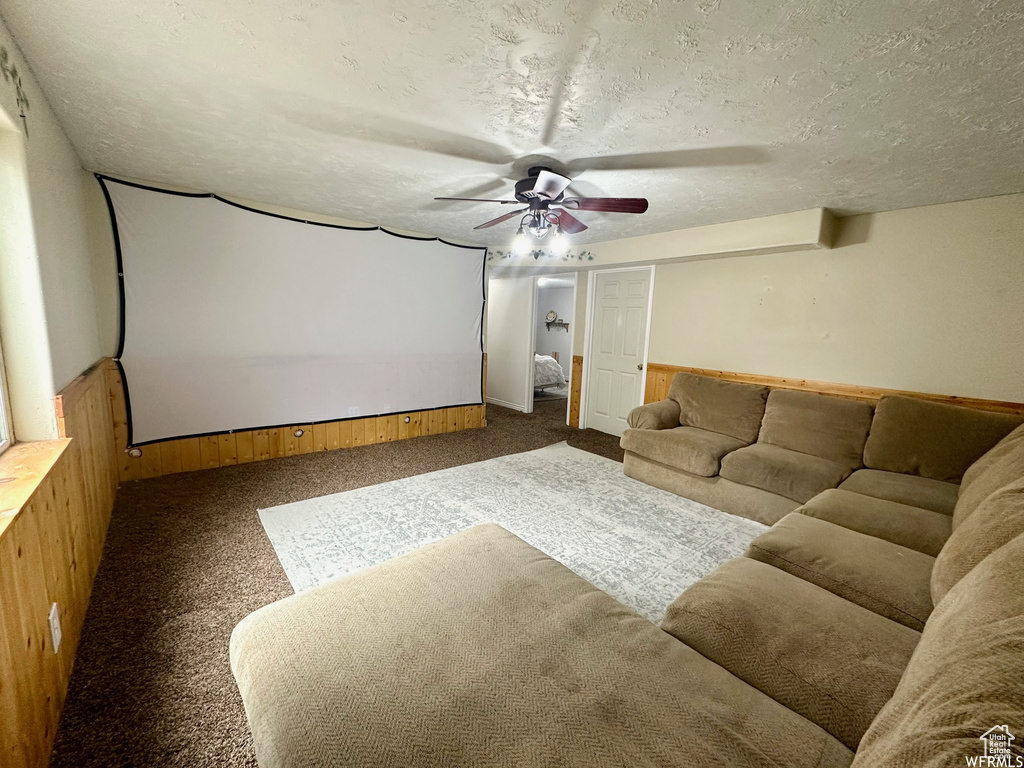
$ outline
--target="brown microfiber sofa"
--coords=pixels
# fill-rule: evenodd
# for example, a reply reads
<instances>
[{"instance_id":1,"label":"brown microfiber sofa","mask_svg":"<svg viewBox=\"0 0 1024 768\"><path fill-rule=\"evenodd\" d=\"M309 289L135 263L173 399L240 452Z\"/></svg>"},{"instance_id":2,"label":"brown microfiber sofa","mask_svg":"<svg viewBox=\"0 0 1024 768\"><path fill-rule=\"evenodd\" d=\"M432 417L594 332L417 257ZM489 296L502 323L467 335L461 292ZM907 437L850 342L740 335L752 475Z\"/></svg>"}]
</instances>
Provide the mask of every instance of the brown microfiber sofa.
<instances>
[{"instance_id":1,"label":"brown microfiber sofa","mask_svg":"<svg viewBox=\"0 0 1024 768\"><path fill-rule=\"evenodd\" d=\"M899 768L963 765L964 758L984 754L979 737L995 725L1024 726L1024 430L1020 426L963 471L945 541L925 522L915 536L921 512L939 513L847 491L818 495L752 543L747 556L728 561L679 596L658 628L504 529L480 525L397 559L266 606L240 622L231 639L231 664L244 701L260 766L734 766ZM940 466L900 453L903 468ZM929 462L945 454L934 448Z\"/></svg>"},{"instance_id":2,"label":"brown microfiber sofa","mask_svg":"<svg viewBox=\"0 0 1024 768\"><path fill-rule=\"evenodd\" d=\"M981 411L902 396L883 397L874 409L867 403L839 397L731 382L683 372L675 375L667 399L637 408L629 414L630 428L623 433L620 444L625 451L624 467L626 475L719 509L771 525L827 489L836 489L950 515L957 499L958 484L966 469L1022 420L1017 416Z\"/></svg>"}]
</instances>

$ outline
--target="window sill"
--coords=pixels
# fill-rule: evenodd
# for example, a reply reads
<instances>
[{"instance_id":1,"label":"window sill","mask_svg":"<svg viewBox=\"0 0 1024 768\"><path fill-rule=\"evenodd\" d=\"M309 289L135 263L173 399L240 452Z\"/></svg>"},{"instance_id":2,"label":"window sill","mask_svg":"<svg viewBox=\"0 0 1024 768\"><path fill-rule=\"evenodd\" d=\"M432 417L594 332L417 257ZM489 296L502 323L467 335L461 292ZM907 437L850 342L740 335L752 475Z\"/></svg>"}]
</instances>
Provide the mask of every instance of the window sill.
<instances>
[{"instance_id":1,"label":"window sill","mask_svg":"<svg viewBox=\"0 0 1024 768\"><path fill-rule=\"evenodd\" d=\"M4 534L70 445L71 439L63 439L17 443L0 454L0 538Z\"/></svg>"}]
</instances>

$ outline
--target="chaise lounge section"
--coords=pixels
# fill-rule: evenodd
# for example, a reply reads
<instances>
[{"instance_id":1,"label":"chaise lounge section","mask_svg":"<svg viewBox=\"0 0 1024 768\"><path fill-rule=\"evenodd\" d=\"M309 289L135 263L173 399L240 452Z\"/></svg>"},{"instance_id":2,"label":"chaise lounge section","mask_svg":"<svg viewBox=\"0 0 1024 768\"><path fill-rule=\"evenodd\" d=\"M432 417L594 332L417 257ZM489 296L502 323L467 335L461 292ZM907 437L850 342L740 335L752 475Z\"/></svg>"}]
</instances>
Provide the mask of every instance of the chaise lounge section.
<instances>
[{"instance_id":1,"label":"chaise lounge section","mask_svg":"<svg viewBox=\"0 0 1024 768\"><path fill-rule=\"evenodd\" d=\"M232 635L231 662L246 708L261 768L332 766L380 767L665 765L687 767L725 763L742 768L770 764L815 768L851 765L852 751L826 731L655 626L533 547L496 525L482 525L370 569L266 606L242 621Z\"/></svg>"}]
</instances>

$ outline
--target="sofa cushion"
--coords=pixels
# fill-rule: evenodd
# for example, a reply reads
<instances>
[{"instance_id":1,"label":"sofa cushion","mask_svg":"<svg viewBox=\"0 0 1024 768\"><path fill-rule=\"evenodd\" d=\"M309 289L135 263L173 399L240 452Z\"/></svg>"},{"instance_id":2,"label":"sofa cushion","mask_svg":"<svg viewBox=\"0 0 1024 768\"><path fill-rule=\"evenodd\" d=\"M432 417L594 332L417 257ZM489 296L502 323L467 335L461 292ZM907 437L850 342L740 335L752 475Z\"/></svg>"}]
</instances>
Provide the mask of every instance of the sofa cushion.
<instances>
[{"instance_id":1,"label":"sofa cushion","mask_svg":"<svg viewBox=\"0 0 1024 768\"><path fill-rule=\"evenodd\" d=\"M738 383L684 372L676 373L670 386L668 397L680 404L680 426L689 426L728 435L749 444L757 439L769 391L767 387Z\"/></svg>"},{"instance_id":2,"label":"sofa cushion","mask_svg":"<svg viewBox=\"0 0 1024 768\"><path fill-rule=\"evenodd\" d=\"M719 473L721 457L745 445L742 441L729 436L692 427L677 427L673 429L652 430L648 429L626 429L620 440L620 446L624 449L660 463L708 478Z\"/></svg>"},{"instance_id":3,"label":"sofa cushion","mask_svg":"<svg viewBox=\"0 0 1024 768\"><path fill-rule=\"evenodd\" d=\"M1016 742L1007 762L985 762L982 736L995 727L1009 725L1019 741L1024 720L1024 567L1024 536L1019 536L989 556L951 590L935 611L892 699L888 702L863 739L854 764L860 768L895 768L914 766L1015 765L1024 751Z\"/></svg>"},{"instance_id":4,"label":"sofa cushion","mask_svg":"<svg viewBox=\"0 0 1024 768\"><path fill-rule=\"evenodd\" d=\"M840 489L951 515L955 506L959 489L959 485L918 476L870 469L863 469L855 472L840 485Z\"/></svg>"},{"instance_id":5,"label":"sofa cushion","mask_svg":"<svg viewBox=\"0 0 1024 768\"><path fill-rule=\"evenodd\" d=\"M795 451L827 459L851 468L860 467L865 443L872 418L873 408L869 403L815 393L775 389L769 395L758 439L758 443L767 443Z\"/></svg>"},{"instance_id":6,"label":"sofa cushion","mask_svg":"<svg viewBox=\"0 0 1024 768\"><path fill-rule=\"evenodd\" d=\"M713 662L820 726L853 750L886 701L891 697L919 639L920 633L876 614L786 572L749 558L738 558L727 562L685 591L668 609L661 627Z\"/></svg>"},{"instance_id":7,"label":"sofa cushion","mask_svg":"<svg viewBox=\"0 0 1024 768\"><path fill-rule=\"evenodd\" d=\"M953 533L949 540L937 557L932 578L932 598L936 605L952 587L988 555L1024 532L1024 477L998 490L986 498Z\"/></svg>"},{"instance_id":8,"label":"sofa cushion","mask_svg":"<svg viewBox=\"0 0 1024 768\"><path fill-rule=\"evenodd\" d=\"M679 425L680 406L675 400L667 399L639 406L631 410L627 417L627 422L630 428L639 429L651 429L656 430L673 428Z\"/></svg>"},{"instance_id":9,"label":"sofa cushion","mask_svg":"<svg viewBox=\"0 0 1024 768\"><path fill-rule=\"evenodd\" d=\"M797 510L802 514L830 522L848 529L889 541L935 557L950 536L952 520L949 515L839 489L829 489L818 495Z\"/></svg>"},{"instance_id":10,"label":"sofa cushion","mask_svg":"<svg viewBox=\"0 0 1024 768\"><path fill-rule=\"evenodd\" d=\"M1002 440L965 472L953 516L953 524L954 530L988 496L1000 488L1024 476L1024 425L1021 425Z\"/></svg>"},{"instance_id":11,"label":"sofa cushion","mask_svg":"<svg viewBox=\"0 0 1024 768\"><path fill-rule=\"evenodd\" d=\"M864 453L864 465L869 468L916 475L942 481L959 483L968 468L1024 420L1020 417L943 404L916 398L886 395L877 405Z\"/></svg>"},{"instance_id":12,"label":"sofa cushion","mask_svg":"<svg viewBox=\"0 0 1024 768\"><path fill-rule=\"evenodd\" d=\"M260 768L330 766L468 766L549 765L590 767L603 764L689 766L723 763L736 766L795 765L810 768L849 765L853 754L831 735L714 664L529 545L496 525L477 526L401 557L266 606L240 622L231 636L231 663L248 716Z\"/></svg>"},{"instance_id":13,"label":"sofa cushion","mask_svg":"<svg viewBox=\"0 0 1024 768\"><path fill-rule=\"evenodd\" d=\"M931 613L930 576L935 559L920 552L798 513L792 513L752 542L745 555L789 572L874 612L919 631Z\"/></svg>"},{"instance_id":14,"label":"sofa cushion","mask_svg":"<svg viewBox=\"0 0 1024 768\"><path fill-rule=\"evenodd\" d=\"M799 502L756 488L730 481L720 476L702 477L660 464L628 451L623 456L623 471L627 476L730 514L748 518L766 525L771 525L800 506Z\"/></svg>"},{"instance_id":15,"label":"sofa cushion","mask_svg":"<svg viewBox=\"0 0 1024 768\"><path fill-rule=\"evenodd\" d=\"M765 443L759 443L730 453L723 458L720 472L721 476L733 481L758 488L804 503L825 489L836 487L850 472L849 468L826 459L801 453Z\"/></svg>"}]
</instances>

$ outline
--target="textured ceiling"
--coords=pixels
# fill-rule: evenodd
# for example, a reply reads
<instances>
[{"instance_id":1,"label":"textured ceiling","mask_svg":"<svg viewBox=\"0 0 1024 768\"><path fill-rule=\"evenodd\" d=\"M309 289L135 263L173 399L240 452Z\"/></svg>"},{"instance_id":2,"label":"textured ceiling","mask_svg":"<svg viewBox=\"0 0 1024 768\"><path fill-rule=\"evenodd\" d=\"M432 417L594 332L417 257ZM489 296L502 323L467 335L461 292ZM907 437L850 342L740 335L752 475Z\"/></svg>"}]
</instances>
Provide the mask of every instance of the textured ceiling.
<instances>
[{"instance_id":1,"label":"textured ceiling","mask_svg":"<svg viewBox=\"0 0 1024 768\"><path fill-rule=\"evenodd\" d=\"M495 205L431 202L434 195L504 195L529 163L518 159L537 154L598 169L576 174L573 193L650 197L647 215L579 213L592 228L575 240L597 241L822 206L844 213L876 211L1024 191L1024 5L1018 0L661 0L555 1L427 0L90 0L86 2L0 1L0 10L88 168L491 245L509 242L515 223L473 233L472 226L511 209ZM626 162L570 162L578 158L669 152ZM622 171L622 165L654 166Z\"/></svg>"}]
</instances>

